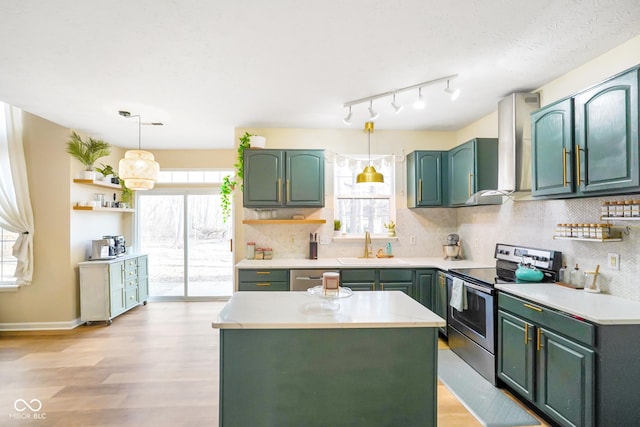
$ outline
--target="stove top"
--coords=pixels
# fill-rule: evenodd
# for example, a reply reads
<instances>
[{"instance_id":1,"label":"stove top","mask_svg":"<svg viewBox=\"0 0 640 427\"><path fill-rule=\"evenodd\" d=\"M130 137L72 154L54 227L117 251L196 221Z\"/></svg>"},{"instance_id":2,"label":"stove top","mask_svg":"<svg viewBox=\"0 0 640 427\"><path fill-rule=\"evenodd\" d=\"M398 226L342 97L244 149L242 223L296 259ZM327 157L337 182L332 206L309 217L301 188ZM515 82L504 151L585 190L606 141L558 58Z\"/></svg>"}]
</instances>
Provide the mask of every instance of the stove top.
<instances>
[{"instance_id":1,"label":"stove top","mask_svg":"<svg viewBox=\"0 0 640 427\"><path fill-rule=\"evenodd\" d=\"M496 282L497 272L496 268L462 268L460 269L450 269L449 272L453 275L457 276L465 280L477 281L481 282L486 285L492 285Z\"/></svg>"}]
</instances>

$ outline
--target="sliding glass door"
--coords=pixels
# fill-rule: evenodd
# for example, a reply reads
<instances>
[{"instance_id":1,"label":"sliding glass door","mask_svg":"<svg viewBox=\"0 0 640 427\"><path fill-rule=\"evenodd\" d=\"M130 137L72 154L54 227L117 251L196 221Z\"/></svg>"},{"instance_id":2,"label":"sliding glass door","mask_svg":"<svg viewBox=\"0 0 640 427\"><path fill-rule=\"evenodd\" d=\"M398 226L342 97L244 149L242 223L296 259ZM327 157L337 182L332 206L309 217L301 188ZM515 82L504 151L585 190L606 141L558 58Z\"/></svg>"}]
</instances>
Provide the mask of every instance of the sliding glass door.
<instances>
[{"instance_id":1,"label":"sliding glass door","mask_svg":"<svg viewBox=\"0 0 640 427\"><path fill-rule=\"evenodd\" d=\"M232 294L233 284L232 254L230 244L232 232L231 224L223 222L220 207L220 196L213 191L191 190L172 190L153 190L137 195L137 219L140 250L149 254L149 292L152 300L175 300L228 297Z\"/></svg>"}]
</instances>

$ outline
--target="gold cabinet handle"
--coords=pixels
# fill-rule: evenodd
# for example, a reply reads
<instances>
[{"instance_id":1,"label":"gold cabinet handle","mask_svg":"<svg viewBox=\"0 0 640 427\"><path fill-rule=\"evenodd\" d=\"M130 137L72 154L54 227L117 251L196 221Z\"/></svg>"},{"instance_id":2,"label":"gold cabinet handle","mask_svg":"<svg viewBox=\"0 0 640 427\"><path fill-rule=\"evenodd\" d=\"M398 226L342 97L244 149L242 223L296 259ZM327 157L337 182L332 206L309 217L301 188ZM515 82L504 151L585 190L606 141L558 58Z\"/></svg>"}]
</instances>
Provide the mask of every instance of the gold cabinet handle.
<instances>
[{"instance_id":1,"label":"gold cabinet handle","mask_svg":"<svg viewBox=\"0 0 640 427\"><path fill-rule=\"evenodd\" d=\"M381 283L380 286L381 286L381 290L384 291L384 283Z\"/></svg>"},{"instance_id":2,"label":"gold cabinet handle","mask_svg":"<svg viewBox=\"0 0 640 427\"><path fill-rule=\"evenodd\" d=\"M471 197L472 193L472 179L473 175L474 174L470 173L468 175L468 197Z\"/></svg>"},{"instance_id":3,"label":"gold cabinet handle","mask_svg":"<svg viewBox=\"0 0 640 427\"><path fill-rule=\"evenodd\" d=\"M375 289L375 283L372 283L371 286L371 291L374 291Z\"/></svg>"},{"instance_id":4,"label":"gold cabinet handle","mask_svg":"<svg viewBox=\"0 0 640 427\"><path fill-rule=\"evenodd\" d=\"M525 345L528 344L529 340L528 327L529 326L526 322L525 325L525 330L524 341Z\"/></svg>"},{"instance_id":5,"label":"gold cabinet handle","mask_svg":"<svg viewBox=\"0 0 640 427\"><path fill-rule=\"evenodd\" d=\"M566 161L567 152L566 148L563 147L562 152L563 176L563 187L565 187L568 185L567 178L567 159Z\"/></svg>"},{"instance_id":6,"label":"gold cabinet handle","mask_svg":"<svg viewBox=\"0 0 640 427\"><path fill-rule=\"evenodd\" d=\"M541 329L539 327L537 330L537 351L540 351L541 348L543 348L541 336L543 333Z\"/></svg>"},{"instance_id":7,"label":"gold cabinet handle","mask_svg":"<svg viewBox=\"0 0 640 427\"><path fill-rule=\"evenodd\" d=\"M538 312L542 312L543 310L541 308L534 306L525 303L524 306L525 307L533 310Z\"/></svg>"},{"instance_id":8,"label":"gold cabinet handle","mask_svg":"<svg viewBox=\"0 0 640 427\"><path fill-rule=\"evenodd\" d=\"M286 181L286 202L290 202L291 201L290 196L290 181L288 178Z\"/></svg>"},{"instance_id":9,"label":"gold cabinet handle","mask_svg":"<svg viewBox=\"0 0 640 427\"><path fill-rule=\"evenodd\" d=\"M277 202L281 202L281 178L277 179Z\"/></svg>"},{"instance_id":10,"label":"gold cabinet handle","mask_svg":"<svg viewBox=\"0 0 640 427\"><path fill-rule=\"evenodd\" d=\"M422 179L419 179L418 184L418 202L422 202Z\"/></svg>"},{"instance_id":11,"label":"gold cabinet handle","mask_svg":"<svg viewBox=\"0 0 640 427\"><path fill-rule=\"evenodd\" d=\"M579 145L576 145L576 179L578 187L582 182L584 182L581 177L581 166L580 151L584 151L585 150L581 149Z\"/></svg>"},{"instance_id":12,"label":"gold cabinet handle","mask_svg":"<svg viewBox=\"0 0 640 427\"><path fill-rule=\"evenodd\" d=\"M269 286L272 284L269 282L265 282L261 283L256 283L256 286Z\"/></svg>"},{"instance_id":13,"label":"gold cabinet handle","mask_svg":"<svg viewBox=\"0 0 640 427\"><path fill-rule=\"evenodd\" d=\"M269 271L257 271L256 274L261 275L268 275L272 273Z\"/></svg>"}]
</instances>

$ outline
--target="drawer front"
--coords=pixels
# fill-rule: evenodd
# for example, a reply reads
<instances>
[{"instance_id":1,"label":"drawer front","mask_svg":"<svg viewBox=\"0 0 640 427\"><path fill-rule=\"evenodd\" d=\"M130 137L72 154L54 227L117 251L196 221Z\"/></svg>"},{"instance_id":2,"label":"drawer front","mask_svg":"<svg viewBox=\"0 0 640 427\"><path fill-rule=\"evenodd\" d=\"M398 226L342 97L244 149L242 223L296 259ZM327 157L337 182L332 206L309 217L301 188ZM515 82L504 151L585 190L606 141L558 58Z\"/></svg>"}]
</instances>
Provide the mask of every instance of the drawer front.
<instances>
[{"instance_id":1,"label":"drawer front","mask_svg":"<svg viewBox=\"0 0 640 427\"><path fill-rule=\"evenodd\" d=\"M379 278L380 282L413 282L413 269L379 269Z\"/></svg>"},{"instance_id":2,"label":"drawer front","mask_svg":"<svg viewBox=\"0 0 640 427\"><path fill-rule=\"evenodd\" d=\"M499 308L520 316L536 324L550 329L590 346L595 346L595 326L591 324L556 311L541 305L500 292L499 295Z\"/></svg>"},{"instance_id":3,"label":"drawer front","mask_svg":"<svg viewBox=\"0 0 640 427\"><path fill-rule=\"evenodd\" d=\"M138 265L138 258L131 258L124 261L125 269L126 270L136 269Z\"/></svg>"},{"instance_id":4,"label":"drawer front","mask_svg":"<svg viewBox=\"0 0 640 427\"><path fill-rule=\"evenodd\" d=\"M289 283L280 281L265 281L267 280L259 282L239 282L239 291L289 291Z\"/></svg>"},{"instance_id":5,"label":"drawer front","mask_svg":"<svg viewBox=\"0 0 640 427\"><path fill-rule=\"evenodd\" d=\"M130 280L135 279L138 277L138 273L137 268L133 268L135 269L126 269L124 272L124 278L125 282L128 282Z\"/></svg>"},{"instance_id":6,"label":"drawer front","mask_svg":"<svg viewBox=\"0 0 640 427\"><path fill-rule=\"evenodd\" d=\"M138 300L138 290L137 286L132 288L126 288L125 291L125 308L129 308L137 304Z\"/></svg>"},{"instance_id":7,"label":"drawer front","mask_svg":"<svg viewBox=\"0 0 640 427\"><path fill-rule=\"evenodd\" d=\"M126 289L136 287L138 286L138 279L137 277L133 277L131 278L126 278L125 283L125 287Z\"/></svg>"},{"instance_id":8,"label":"drawer front","mask_svg":"<svg viewBox=\"0 0 640 427\"><path fill-rule=\"evenodd\" d=\"M344 270L341 270L341 282L345 283L352 282L370 282L374 283L376 280L376 270L372 269L348 269Z\"/></svg>"},{"instance_id":9,"label":"drawer front","mask_svg":"<svg viewBox=\"0 0 640 427\"><path fill-rule=\"evenodd\" d=\"M238 273L239 282L288 282L289 270L283 269L241 269Z\"/></svg>"}]
</instances>

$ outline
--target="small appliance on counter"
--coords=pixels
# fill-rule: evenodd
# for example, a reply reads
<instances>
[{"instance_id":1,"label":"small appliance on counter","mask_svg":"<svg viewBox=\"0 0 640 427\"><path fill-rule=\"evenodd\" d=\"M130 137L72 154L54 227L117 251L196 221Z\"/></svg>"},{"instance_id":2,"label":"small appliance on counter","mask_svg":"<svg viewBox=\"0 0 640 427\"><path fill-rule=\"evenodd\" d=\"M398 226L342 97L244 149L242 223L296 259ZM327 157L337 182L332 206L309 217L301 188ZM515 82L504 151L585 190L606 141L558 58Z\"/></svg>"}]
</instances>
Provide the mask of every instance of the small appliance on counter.
<instances>
[{"instance_id":1,"label":"small appliance on counter","mask_svg":"<svg viewBox=\"0 0 640 427\"><path fill-rule=\"evenodd\" d=\"M447 237L447 243L443 247L443 254L445 260L462 260L461 251L461 246L460 239L459 235L455 234L449 234Z\"/></svg>"},{"instance_id":2,"label":"small appliance on counter","mask_svg":"<svg viewBox=\"0 0 640 427\"><path fill-rule=\"evenodd\" d=\"M116 258L114 251L113 240L107 238L92 240L91 256L90 254L89 260L107 260Z\"/></svg>"},{"instance_id":3,"label":"small appliance on counter","mask_svg":"<svg viewBox=\"0 0 640 427\"><path fill-rule=\"evenodd\" d=\"M126 251L125 240L124 236L120 235L105 235L101 237L112 241L111 246L110 252L110 256L114 256L116 257L125 255Z\"/></svg>"}]
</instances>

